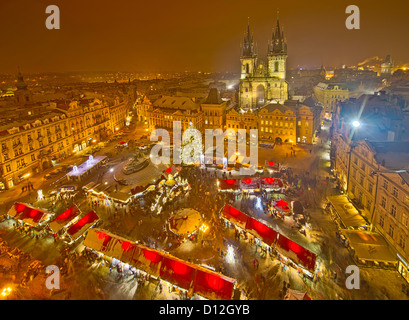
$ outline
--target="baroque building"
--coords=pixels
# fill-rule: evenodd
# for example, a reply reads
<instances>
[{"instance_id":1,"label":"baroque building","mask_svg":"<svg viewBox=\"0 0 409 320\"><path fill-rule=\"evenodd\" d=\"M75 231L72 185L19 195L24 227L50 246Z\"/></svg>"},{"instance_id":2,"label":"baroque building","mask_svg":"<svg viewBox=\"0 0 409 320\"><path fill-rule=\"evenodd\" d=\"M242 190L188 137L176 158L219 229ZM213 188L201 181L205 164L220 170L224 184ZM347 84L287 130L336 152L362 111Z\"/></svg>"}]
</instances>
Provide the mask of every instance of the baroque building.
<instances>
[{"instance_id":1,"label":"baroque building","mask_svg":"<svg viewBox=\"0 0 409 320\"><path fill-rule=\"evenodd\" d=\"M259 59L257 49L250 31L250 24L245 35L240 59L241 63L241 73L239 89L239 104L241 108L253 110L259 108L268 103L284 103L288 98L288 85L286 77L287 43L279 23L279 19L277 17L277 24L271 40L268 47L267 60Z\"/></svg>"},{"instance_id":2,"label":"baroque building","mask_svg":"<svg viewBox=\"0 0 409 320\"><path fill-rule=\"evenodd\" d=\"M151 103L146 99L141 106L142 110L144 110L145 106L148 106L143 117L146 117L146 119L150 132L159 128L168 130L172 133L174 121L181 121L181 129L183 133L188 127L192 126L202 132L203 130L203 113L200 106L194 99L187 97L164 96Z\"/></svg>"},{"instance_id":3,"label":"baroque building","mask_svg":"<svg viewBox=\"0 0 409 320\"><path fill-rule=\"evenodd\" d=\"M204 123L204 129L216 129L220 128L221 130L225 126L226 118L226 113L227 101L223 101L220 96L219 92L217 88L210 88L209 94L207 98L201 105L203 113Z\"/></svg>"},{"instance_id":4,"label":"baroque building","mask_svg":"<svg viewBox=\"0 0 409 320\"><path fill-rule=\"evenodd\" d=\"M15 101L8 105L3 105L0 120L0 144L1 148L0 163L0 190L13 188L33 174L43 171L58 163L58 161L86 148L91 145L105 140L112 134L125 126L129 106L126 99L121 102L117 98L112 105L98 99L80 99L67 102L60 100L43 103L33 103L31 93L19 72Z\"/></svg>"}]
</instances>

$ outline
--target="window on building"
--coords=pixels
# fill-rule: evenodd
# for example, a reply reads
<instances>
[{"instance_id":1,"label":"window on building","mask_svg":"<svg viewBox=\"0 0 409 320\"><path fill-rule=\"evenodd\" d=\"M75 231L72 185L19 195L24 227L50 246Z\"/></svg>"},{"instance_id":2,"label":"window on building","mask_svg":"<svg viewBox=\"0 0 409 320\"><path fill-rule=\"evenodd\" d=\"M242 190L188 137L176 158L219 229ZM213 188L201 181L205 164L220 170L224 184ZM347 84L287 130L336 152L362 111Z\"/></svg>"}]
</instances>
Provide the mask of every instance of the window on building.
<instances>
[{"instance_id":1,"label":"window on building","mask_svg":"<svg viewBox=\"0 0 409 320\"><path fill-rule=\"evenodd\" d=\"M404 214L402 214L402 224L407 227L408 225L408 215Z\"/></svg>"},{"instance_id":2,"label":"window on building","mask_svg":"<svg viewBox=\"0 0 409 320\"><path fill-rule=\"evenodd\" d=\"M393 188L393 193L392 191L393 196L398 197L398 188L394 187Z\"/></svg>"},{"instance_id":3,"label":"window on building","mask_svg":"<svg viewBox=\"0 0 409 320\"><path fill-rule=\"evenodd\" d=\"M395 205L391 205L391 211L390 212L393 217L396 217L396 209Z\"/></svg>"},{"instance_id":4,"label":"window on building","mask_svg":"<svg viewBox=\"0 0 409 320\"><path fill-rule=\"evenodd\" d=\"M379 220L379 224L383 229L384 225L384 217L385 216L381 215Z\"/></svg>"},{"instance_id":5,"label":"window on building","mask_svg":"<svg viewBox=\"0 0 409 320\"><path fill-rule=\"evenodd\" d=\"M405 244L406 240L404 235L401 234L400 236L399 245L402 249L405 249Z\"/></svg>"},{"instance_id":6,"label":"window on building","mask_svg":"<svg viewBox=\"0 0 409 320\"><path fill-rule=\"evenodd\" d=\"M373 191L373 184L369 183L368 187L368 191L371 195Z\"/></svg>"},{"instance_id":7,"label":"window on building","mask_svg":"<svg viewBox=\"0 0 409 320\"><path fill-rule=\"evenodd\" d=\"M369 198L367 201L367 205L366 206L369 211L371 208L372 202Z\"/></svg>"},{"instance_id":8,"label":"window on building","mask_svg":"<svg viewBox=\"0 0 409 320\"><path fill-rule=\"evenodd\" d=\"M384 208L386 208L386 198L384 197L382 197L381 202L381 206Z\"/></svg>"},{"instance_id":9,"label":"window on building","mask_svg":"<svg viewBox=\"0 0 409 320\"><path fill-rule=\"evenodd\" d=\"M393 239L394 231L394 225L390 224L389 227L388 233Z\"/></svg>"},{"instance_id":10,"label":"window on building","mask_svg":"<svg viewBox=\"0 0 409 320\"><path fill-rule=\"evenodd\" d=\"M385 180L383 186L384 189L388 190L388 181Z\"/></svg>"}]
</instances>

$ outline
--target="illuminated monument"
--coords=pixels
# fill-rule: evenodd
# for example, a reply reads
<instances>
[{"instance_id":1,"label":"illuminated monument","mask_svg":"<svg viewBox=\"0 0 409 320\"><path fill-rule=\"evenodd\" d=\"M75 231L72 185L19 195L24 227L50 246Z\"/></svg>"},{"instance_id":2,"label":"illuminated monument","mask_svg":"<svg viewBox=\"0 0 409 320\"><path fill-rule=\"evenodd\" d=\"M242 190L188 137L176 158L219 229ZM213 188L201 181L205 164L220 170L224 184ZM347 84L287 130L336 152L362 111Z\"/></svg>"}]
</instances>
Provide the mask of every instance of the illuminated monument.
<instances>
[{"instance_id":1,"label":"illuminated monument","mask_svg":"<svg viewBox=\"0 0 409 320\"><path fill-rule=\"evenodd\" d=\"M240 107L247 109L257 109L268 103L284 103L288 98L288 85L286 79L287 44L284 36L284 32L281 30L278 17L276 27L273 33L272 39L269 43L266 61L258 58L257 48L254 43L253 37L250 32L250 24L245 35L240 59L241 61L241 76L239 90L239 99Z\"/></svg>"}]
</instances>

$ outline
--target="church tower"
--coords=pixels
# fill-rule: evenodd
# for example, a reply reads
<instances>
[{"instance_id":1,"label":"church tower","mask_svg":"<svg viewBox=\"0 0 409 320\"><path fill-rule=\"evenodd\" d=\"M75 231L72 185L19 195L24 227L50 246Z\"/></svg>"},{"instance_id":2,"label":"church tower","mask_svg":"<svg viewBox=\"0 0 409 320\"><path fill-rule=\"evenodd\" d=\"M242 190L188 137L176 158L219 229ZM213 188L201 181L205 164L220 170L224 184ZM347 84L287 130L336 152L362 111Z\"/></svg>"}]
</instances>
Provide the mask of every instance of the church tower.
<instances>
[{"instance_id":1,"label":"church tower","mask_svg":"<svg viewBox=\"0 0 409 320\"><path fill-rule=\"evenodd\" d=\"M246 77L251 77L254 73L254 72L256 65L257 55L255 51L254 41L250 31L250 25L248 20L248 25L247 32L244 37L244 40L240 59L241 61L241 79L248 78Z\"/></svg>"},{"instance_id":2,"label":"church tower","mask_svg":"<svg viewBox=\"0 0 409 320\"><path fill-rule=\"evenodd\" d=\"M19 105L23 105L32 104L33 102L33 97L31 92L28 88L28 86L24 81L24 79L21 73L19 67L18 69L17 80L16 85L17 89L14 94L16 102Z\"/></svg>"},{"instance_id":3,"label":"church tower","mask_svg":"<svg viewBox=\"0 0 409 320\"><path fill-rule=\"evenodd\" d=\"M286 79L286 71L287 49L287 44L284 35L284 31L280 29L279 17L277 12L277 21L275 29L273 32L272 40L268 48L268 60L269 76L281 79Z\"/></svg>"},{"instance_id":4,"label":"church tower","mask_svg":"<svg viewBox=\"0 0 409 320\"><path fill-rule=\"evenodd\" d=\"M288 84L286 80L286 70L287 46L283 31L281 30L278 18L277 19L277 25L273 33L273 40L268 42L269 45L267 55L267 59L259 59L257 49L254 44L253 38L250 32L250 26L248 26L247 32L244 38L243 48L240 59L241 63L241 74L239 86L239 105L242 109L251 110L258 110L268 103L279 103L283 104L288 98Z\"/></svg>"}]
</instances>

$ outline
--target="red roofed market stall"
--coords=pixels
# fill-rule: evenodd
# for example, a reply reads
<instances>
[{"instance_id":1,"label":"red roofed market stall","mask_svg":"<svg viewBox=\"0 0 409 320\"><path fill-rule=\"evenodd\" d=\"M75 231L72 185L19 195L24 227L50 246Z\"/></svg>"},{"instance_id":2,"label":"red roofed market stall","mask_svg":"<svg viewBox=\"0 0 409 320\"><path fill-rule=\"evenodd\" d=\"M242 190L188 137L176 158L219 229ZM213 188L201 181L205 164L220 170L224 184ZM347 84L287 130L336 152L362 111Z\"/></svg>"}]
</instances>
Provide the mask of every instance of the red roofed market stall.
<instances>
[{"instance_id":1,"label":"red roofed market stall","mask_svg":"<svg viewBox=\"0 0 409 320\"><path fill-rule=\"evenodd\" d=\"M42 209L36 208L27 204L23 203L16 202L8 211L7 215L28 225L32 227L40 227L51 218L51 213L47 212L47 211Z\"/></svg>"},{"instance_id":2,"label":"red roofed market stall","mask_svg":"<svg viewBox=\"0 0 409 320\"><path fill-rule=\"evenodd\" d=\"M225 180L219 180L218 182L218 186L220 191L233 191L240 190L240 180L238 179L227 179Z\"/></svg>"},{"instance_id":3,"label":"red roofed market stall","mask_svg":"<svg viewBox=\"0 0 409 320\"><path fill-rule=\"evenodd\" d=\"M298 269L300 266L307 275L311 276L315 269L316 255L300 245L296 243L274 230L264 223L263 223L231 206L226 204L222 210L221 213L222 218L230 222L261 240L264 244L270 247L274 247L280 255L281 254L285 259L289 259L293 262Z\"/></svg>"},{"instance_id":4,"label":"red roofed market stall","mask_svg":"<svg viewBox=\"0 0 409 320\"><path fill-rule=\"evenodd\" d=\"M230 192L240 190L247 192L252 192L260 190L268 191L282 191L285 185L282 179L278 178L268 177L264 178L256 177L251 178L233 179L224 179L218 180L218 187L219 191Z\"/></svg>"},{"instance_id":5,"label":"red roofed market stall","mask_svg":"<svg viewBox=\"0 0 409 320\"><path fill-rule=\"evenodd\" d=\"M235 280L213 271L177 258L165 252L149 248L143 245L125 239L101 229L90 229L84 241L84 245L90 249L98 252L108 257L117 259L138 269L150 275L177 286L182 289L199 295L209 299L217 299L228 300L232 299Z\"/></svg>"},{"instance_id":6,"label":"red roofed market stall","mask_svg":"<svg viewBox=\"0 0 409 320\"><path fill-rule=\"evenodd\" d=\"M99 221L99 217L98 216L94 211L90 211L90 212L79 220L69 228L68 229L66 234L71 238L73 242L79 239L84 233L87 230L97 223Z\"/></svg>"},{"instance_id":7,"label":"red roofed market stall","mask_svg":"<svg viewBox=\"0 0 409 320\"><path fill-rule=\"evenodd\" d=\"M59 232L64 229L68 228L72 223L76 222L75 220L81 213L80 209L75 205L66 210L57 217L50 222L48 223L49 229L50 228L52 233L55 234Z\"/></svg>"}]
</instances>

